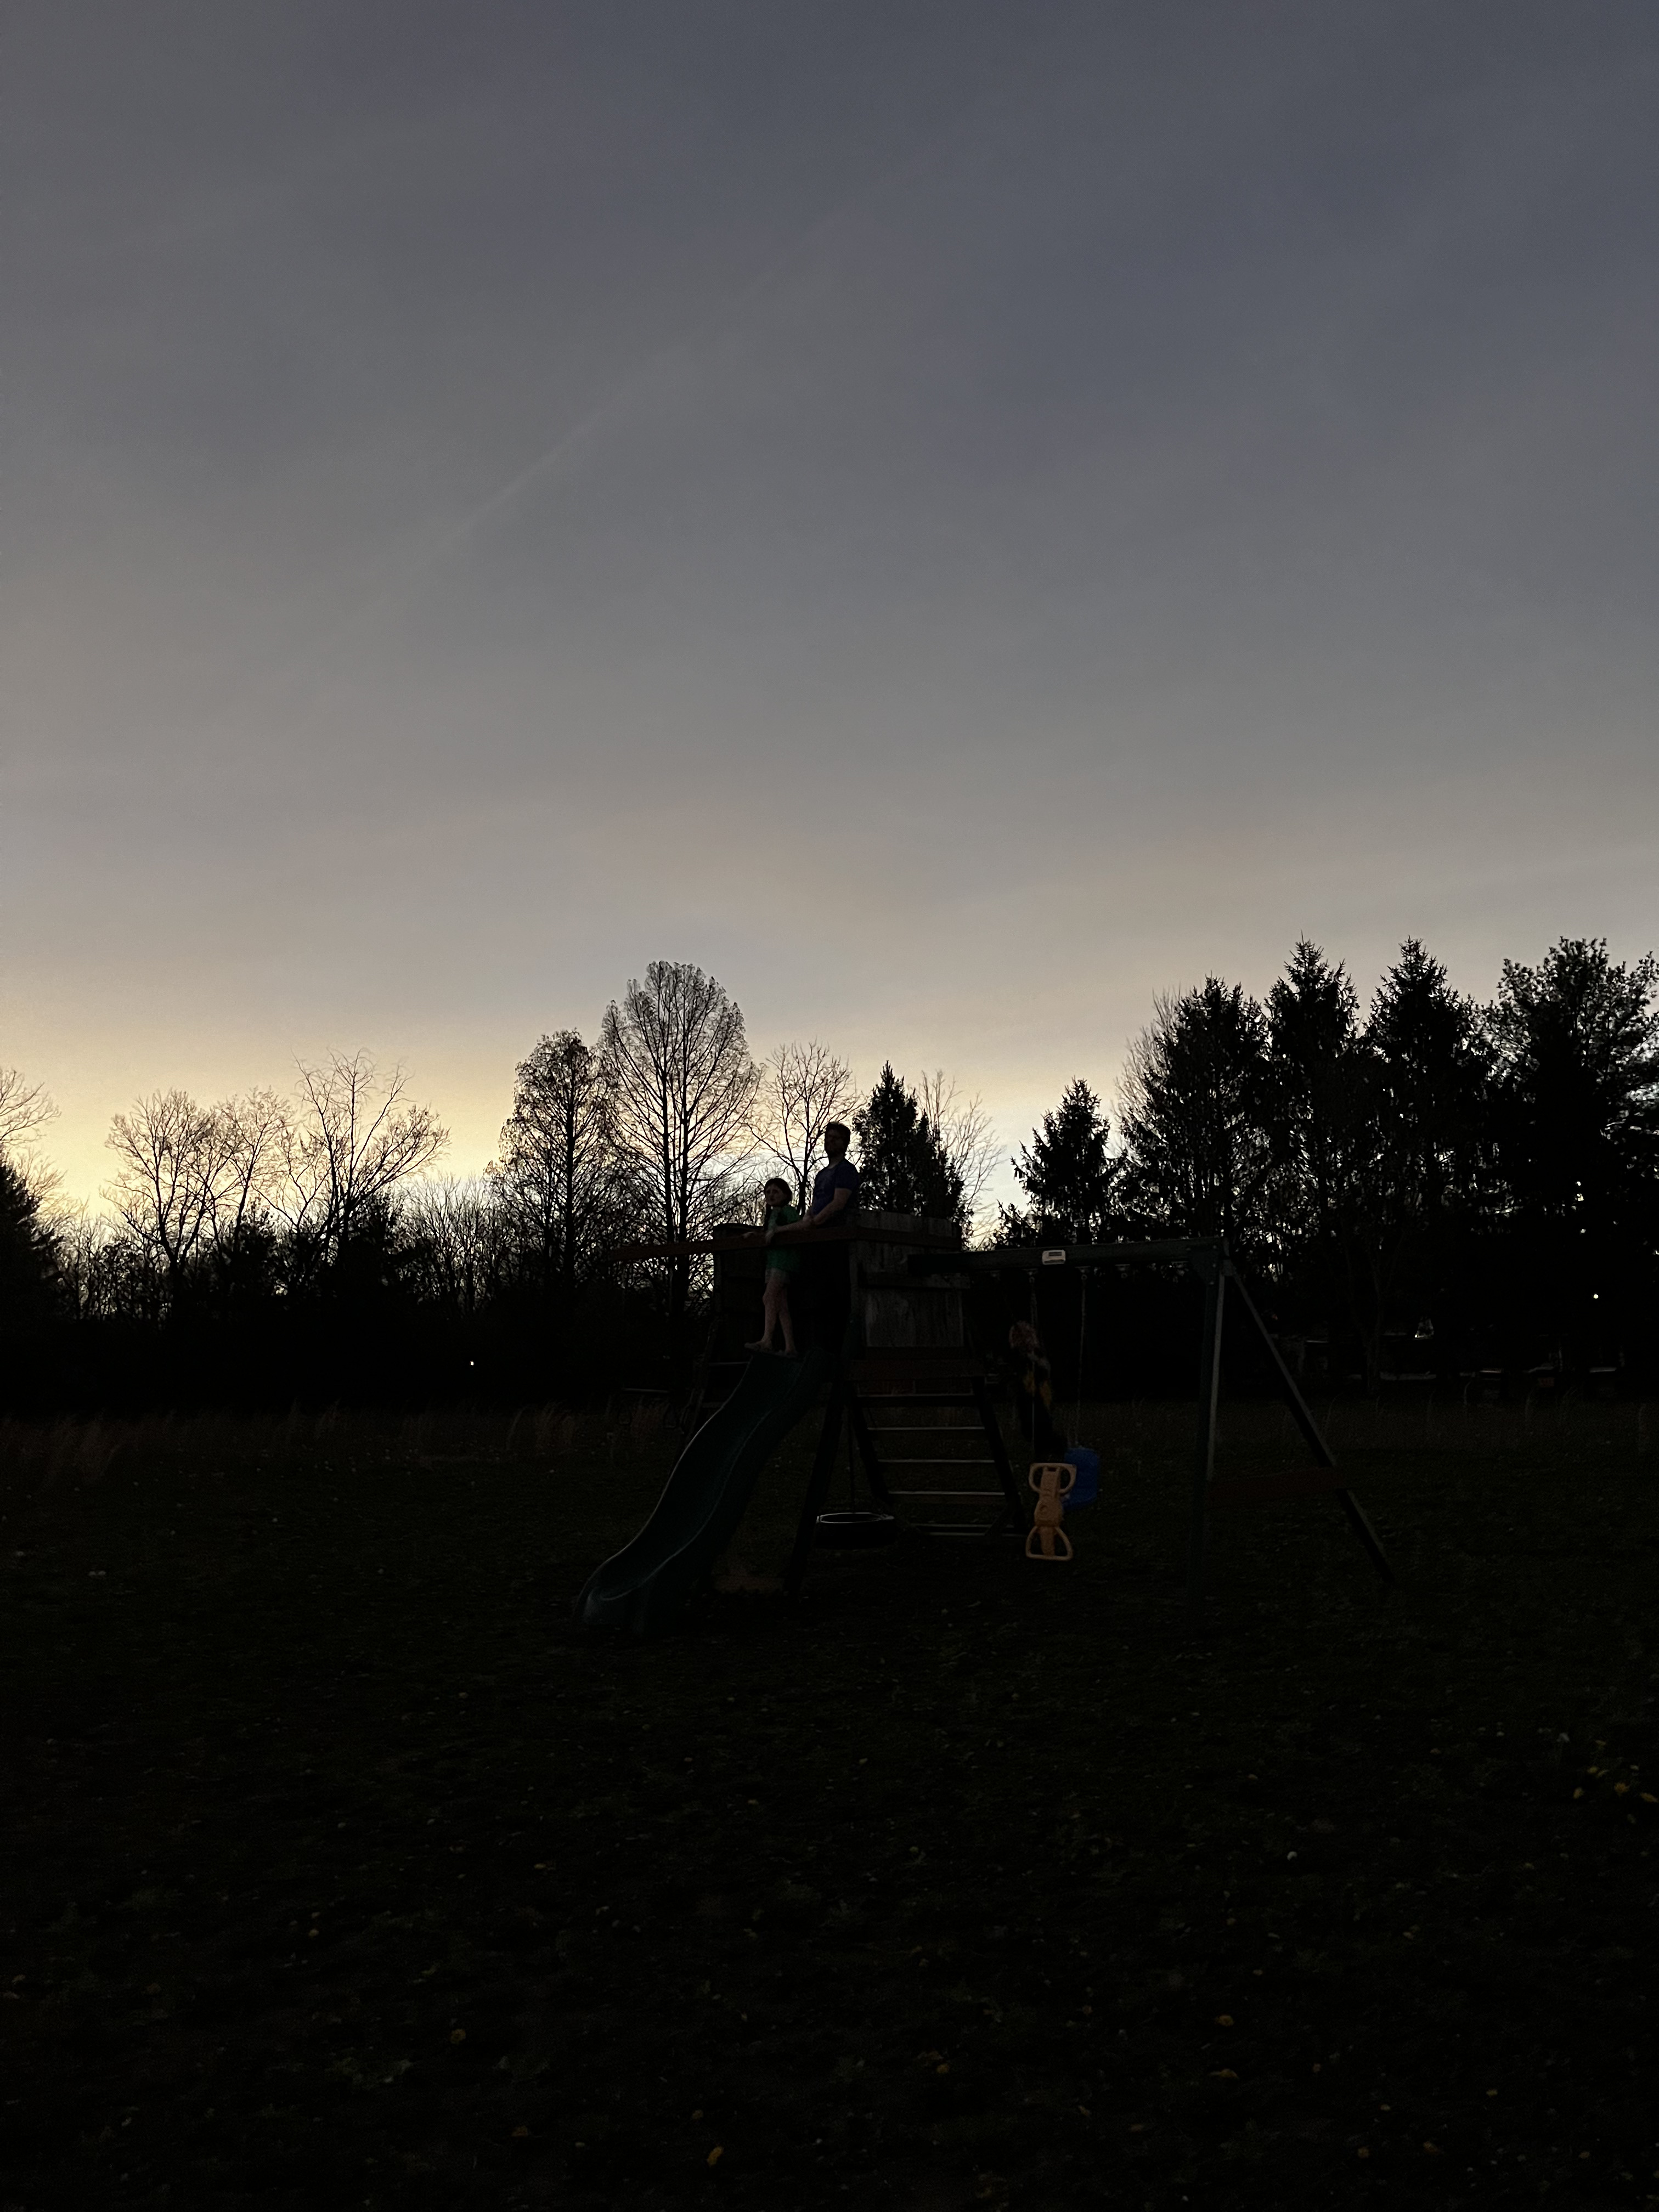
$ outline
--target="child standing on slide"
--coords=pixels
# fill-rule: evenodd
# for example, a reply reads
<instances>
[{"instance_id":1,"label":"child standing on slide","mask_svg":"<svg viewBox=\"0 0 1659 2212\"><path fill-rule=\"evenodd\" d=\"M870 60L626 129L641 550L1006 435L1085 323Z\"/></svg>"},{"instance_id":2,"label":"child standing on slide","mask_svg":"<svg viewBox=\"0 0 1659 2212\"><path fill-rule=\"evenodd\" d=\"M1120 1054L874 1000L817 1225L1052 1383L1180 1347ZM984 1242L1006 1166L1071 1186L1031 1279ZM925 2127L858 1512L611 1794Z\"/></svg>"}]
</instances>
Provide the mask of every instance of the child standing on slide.
<instances>
[{"instance_id":1,"label":"child standing on slide","mask_svg":"<svg viewBox=\"0 0 1659 2212\"><path fill-rule=\"evenodd\" d=\"M794 1358L796 1350L788 1291L790 1278L799 1268L799 1255L787 1247L773 1244L767 1249L763 1310L764 1324L761 1338L744 1346L750 1352L772 1352L774 1333L781 1329L785 1357ZM765 1184L763 1196L767 1210L763 1226L769 1231L799 1221L799 1212L791 1205L789 1186L775 1177Z\"/></svg>"}]
</instances>

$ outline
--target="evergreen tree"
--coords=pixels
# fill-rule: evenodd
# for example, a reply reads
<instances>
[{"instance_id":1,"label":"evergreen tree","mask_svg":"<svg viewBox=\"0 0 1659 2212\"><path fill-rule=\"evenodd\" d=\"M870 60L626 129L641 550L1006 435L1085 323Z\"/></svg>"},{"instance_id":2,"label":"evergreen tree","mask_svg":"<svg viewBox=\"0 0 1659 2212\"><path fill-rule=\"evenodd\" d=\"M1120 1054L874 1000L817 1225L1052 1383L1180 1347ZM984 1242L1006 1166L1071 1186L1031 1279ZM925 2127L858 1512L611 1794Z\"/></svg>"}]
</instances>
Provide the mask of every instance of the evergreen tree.
<instances>
[{"instance_id":1,"label":"evergreen tree","mask_svg":"<svg viewBox=\"0 0 1659 2212\"><path fill-rule=\"evenodd\" d=\"M49 1314L52 1297L53 1240L42 1218L40 1199L23 1170L0 1149L0 1338L9 1340Z\"/></svg>"},{"instance_id":2,"label":"evergreen tree","mask_svg":"<svg viewBox=\"0 0 1659 2212\"><path fill-rule=\"evenodd\" d=\"M1016 1181L1031 1203L1030 1215L1002 1208L1002 1229L1006 1242L1016 1225L1043 1237L1056 1233L1073 1242L1098 1242L1109 1235L1115 1164L1109 1158L1109 1122L1087 1082L1079 1077L1066 1086L1056 1110L1044 1113L1041 1126L1012 1163Z\"/></svg>"},{"instance_id":3,"label":"evergreen tree","mask_svg":"<svg viewBox=\"0 0 1659 2212\"><path fill-rule=\"evenodd\" d=\"M1273 1210L1282 1259L1301 1261L1328 1328L1342 1316L1353 1320L1371 1373L1380 1367L1382 1322L1364 1189L1364 1157L1370 1146L1370 1059L1359 1034L1357 994L1343 964L1328 962L1322 949L1305 938L1297 941L1285 970L1267 995L1267 1109L1273 1157Z\"/></svg>"},{"instance_id":4,"label":"evergreen tree","mask_svg":"<svg viewBox=\"0 0 1659 2212\"><path fill-rule=\"evenodd\" d=\"M1485 1018L1496 1060L1496 1133L1498 1158L1523 1264L1538 1285L1555 1356L1569 1359L1610 1347L1652 1292L1654 1248L1659 1242L1659 965L1650 953L1630 966L1609 959L1606 940L1562 939L1536 969L1505 961L1498 997Z\"/></svg>"},{"instance_id":5,"label":"evergreen tree","mask_svg":"<svg viewBox=\"0 0 1659 2212\"><path fill-rule=\"evenodd\" d=\"M1272 1166L1267 1028L1261 1007L1238 987L1210 976L1198 989L1155 1000L1155 1019L1132 1047L1122 1086L1125 1208L1152 1234L1185 1236L1227 1234L1238 1249L1261 1251L1273 1241L1276 1226L1269 1201Z\"/></svg>"},{"instance_id":6,"label":"evergreen tree","mask_svg":"<svg viewBox=\"0 0 1659 2212\"><path fill-rule=\"evenodd\" d=\"M867 1208L954 1221L967 1229L963 1176L951 1164L941 1139L917 1099L888 1063L853 1122L860 1149L860 1203Z\"/></svg>"},{"instance_id":7,"label":"evergreen tree","mask_svg":"<svg viewBox=\"0 0 1659 2212\"><path fill-rule=\"evenodd\" d=\"M1376 988L1363 1036L1372 1062L1374 1159L1396 1215L1425 1224L1455 1208L1466 1221L1473 1219L1488 1182L1486 1129L1491 1054L1476 1006L1449 987L1445 966L1431 958L1419 941L1408 938Z\"/></svg>"}]
</instances>

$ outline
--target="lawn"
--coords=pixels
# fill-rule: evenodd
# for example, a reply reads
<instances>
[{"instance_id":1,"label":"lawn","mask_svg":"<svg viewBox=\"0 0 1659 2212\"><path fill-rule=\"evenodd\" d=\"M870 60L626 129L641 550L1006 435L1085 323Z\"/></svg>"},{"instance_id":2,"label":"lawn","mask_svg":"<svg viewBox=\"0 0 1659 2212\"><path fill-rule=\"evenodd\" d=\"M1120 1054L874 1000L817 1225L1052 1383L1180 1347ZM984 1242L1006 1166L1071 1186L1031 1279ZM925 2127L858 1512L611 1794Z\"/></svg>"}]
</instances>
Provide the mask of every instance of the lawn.
<instances>
[{"instance_id":1,"label":"lawn","mask_svg":"<svg viewBox=\"0 0 1659 2212\"><path fill-rule=\"evenodd\" d=\"M1074 1565L1028 1565L1013 1540L930 1540L816 1561L805 1600L716 1595L682 1636L646 1646L581 1637L569 1604L588 1569L638 1525L670 1461L672 1437L649 1417L220 1419L0 1432L7 1689L1 2195L6 2208L198 2207L965 2207L1659 2205L1659 2111L1650 2004L1659 1820L1653 1619L1659 1468L1634 1405L1336 1410L1333 1442L1401 1572L1383 1589L1333 1504L1310 1499L1216 1518L1205 1632L1187 1633L1180 1577L1190 1416L1177 1407L1109 1406L1085 1417L1104 1459L1102 1504L1077 1518ZM805 1470L801 1442L774 1468L741 1547L748 1568L775 1565ZM1225 1472L1294 1464L1278 1412L1243 1407L1224 1416Z\"/></svg>"}]
</instances>

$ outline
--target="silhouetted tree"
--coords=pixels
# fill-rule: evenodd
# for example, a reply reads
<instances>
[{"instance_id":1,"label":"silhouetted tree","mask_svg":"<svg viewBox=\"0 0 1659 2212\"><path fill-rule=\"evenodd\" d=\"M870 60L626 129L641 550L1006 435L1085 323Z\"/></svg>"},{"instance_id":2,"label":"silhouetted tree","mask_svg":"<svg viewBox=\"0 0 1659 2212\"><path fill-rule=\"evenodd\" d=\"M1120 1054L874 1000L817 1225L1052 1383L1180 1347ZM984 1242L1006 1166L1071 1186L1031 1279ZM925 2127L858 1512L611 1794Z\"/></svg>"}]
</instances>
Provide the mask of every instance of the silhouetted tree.
<instances>
[{"instance_id":1,"label":"silhouetted tree","mask_svg":"<svg viewBox=\"0 0 1659 2212\"><path fill-rule=\"evenodd\" d=\"M398 1207L397 1224L402 1286L414 1302L469 1319L481 1312L501 1291L513 1260L512 1225L490 1182L482 1179L432 1179L412 1186Z\"/></svg>"},{"instance_id":2,"label":"silhouetted tree","mask_svg":"<svg viewBox=\"0 0 1659 2212\"><path fill-rule=\"evenodd\" d=\"M0 1345L10 1346L19 1334L44 1319L52 1310L55 1255L53 1238L42 1216L41 1204L24 1170L0 1150Z\"/></svg>"},{"instance_id":3,"label":"silhouetted tree","mask_svg":"<svg viewBox=\"0 0 1659 2212\"><path fill-rule=\"evenodd\" d=\"M399 1066L382 1074L370 1054L361 1051L300 1068L301 1092L283 1129L283 1171L275 1203L289 1226L292 1261L301 1281L340 1264L355 1239L367 1235L378 1253L386 1245L390 1202L398 1187L430 1165L449 1140L431 1109L407 1100L405 1072Z\"/></svg>"},{"instance_id":4,"label":"silhouetted tree","mask_svg":"<svg viewBox=\"0 0 1659 2212\"><path fill-rule=\"evenodd\" d=\"M1396 1210L1404 1218L1425 1222L1447 1208L1471 1209L1481 1202L1492 1055L1474 1003L1450 988L1445 967L1431 957L1419 940L1408 938L1376 988L1367 1018L1364 1040L1374 1060L1374 1145Z\"/></svg>"},{"instance_id":5,"label":"silhouetted tree","mask_svg":"<svg viewBox=\"0 0 1659 2212\"><path fill-rule=\"evenodd\" d=\"M41 1085L29 1082L15 1067L0 1067L0 1153L9 1157L18 1165L21 1150L45 1127L57 1117L58 1109Z\"/></svg>"},{"instance_id":6,"label":"silhouetted tree","mask_svg":"<svg viewBox=\"0 0 1659 2212\"><path fill-rule=\"evenodd\" d=\"M997 1165L1000 1146L979 1094L963 1097L957 1082L940 1069L920 1078L915 1094L923 1115L931 1127L939 1150L950 1171L962 1187L957 1213L965 1238L972 1233L986 1185Z\"/></svg>"},{"instance_id":7,"label":"silhouetted tree","mask_svg":"<svg viewBox=\"0 0 1659 2212\"><path fill-rule=\"evenodd\" d=\"M21 1354L29 1331L46 1316L53 1304L59 1242L46 1217L44 1200L51 1193L56 1180L29 1152L31 1142L56 1115L57 1109L41 1085L29 1083L17 1069L0 1067L0 1346Z\"/></svg>"},{"instance_id":8,"label":"silhouetted tree","mask_svg":"<svg viewBox=\"0 0 1659 2212\"><path fill-rule=\"evenodd\" d=\"M1056 1109L1043 1114L1042 1125L1011 1163L1018 1183L1030 1202L1029 1212L1006 1207L1001 1210L1001 1240L1011 1243L1057 1236L1073 1242L1099 1242L1111 1235L1115 1165L1109 1153L1109 1122L1087 1082L1079 1077L1066 1086Z\"/></svg>"},{"instance_id":9,"label":"silhouetted tree","mask_svg":"<svg viewBox=\"0 0 1659 2212\"><path fill-rule=\"evenodd\" d=\"M1491 1214L1494 1194L1490 1109L1491 1052L1476 1006L1449 987L1444 965L1432 959L1417 939L1407 939L1373 997L1363 1036L1370 1063L1369 1148L1361 1157L1376 1236L1376 1294L1378 1308L1409 1291L1413 1310L1397 1317L1423 1320L1449 1293L1449 1276L1468 1273L1474 1241Z\"/></svg>"},{"instance_id":10,"label":"silhouetted tree","mask_svg":"<svg viewBox=\"0 0 1659 2212\"><path fill-rule=\"evenodd\" d=\"M216 1168L209 1182L209 1237L216 1284L222 1303L241 1290L268 1287L275 1241L271 1200L284 1170L290 1112L285 1102L270 1089L261 1089L220 1103L215 1109Z\"/></svg>"},{"instance_id":11,"label":"silhouetted tree","mask_svg":"<svg viewBox=\"0 0 1659 2212\"><path fill-rule=\"evenodd\" d=\"M871 1209L952 1220L966 1229L967 1213L963 1178L949 1158L935 1128L921 1103L888 1063L853 1122L859 1146L861 1205Z\"/></svg>"},{"instance_id":12,"label":"silhouetted tree","mask_svg":"<svg viewBox=\"0 0 1659 2212\"><path fill-rule=\"evenodd\" d=\"M822 1133L828 1121L845 1119L852 1112L854 1099L850 1066L815 1040L805 1043L788 1042L777 1048L762 1068L751 1120L752 1134L793 1185L795 1204L804 1210L822 1151Z\"/></svg>"},{"instance_id":13,"label":"silhouetted tree","mask_svg":"<svg viewBox=\"0 0 1659 2212\"><path fill-rule=\"evenodd\" d=\"M621 1001L609 1004L602 1024L600 1054L619 1146L637 1164L652 1229L665 1243L682 1243L700 1237L719 1218L737 1165L753 1142L748 1132L759 1073L750 1054L741 1011L717 981L690 963L652 962L642 983L631 979ZM671 1258L665 1266L669 1317L676 1322L685 1311L693 1272L686 1258Z\"/></svg>"},{"instance_id":14,"label":"silhouetted tree","mask_svg":"<svg viewBox=\"0 0 1659 2212\"><path fill-rule=\"evenodd\" d=\"M1259 1253L1273 1241L1269 1188L1273 1162L1270 1134L1267 1025L1260 1006L1241 988L1210 976L1197 990L1156 1000L1154 1020L1131 1047L1122 1085L1120 1126L1126 1152L1122 1186L1126 1210L1152 1233L1185 1235L1227 1234L1237 1248Z\"/></svg>"},{"instance_id":15,"label":"silhouetted tree","mask_svg":"<svg viewBox=\"0 0 1659 2212\"><path fill-rule=\"evenodd\" d=\"M1536 968L1506 960L1498 996L1485 1018L1496 1059L1497 1141L1504 1183L1528 1263L1547 1291L1548 1322L1561 1352L1569 1339L1611 1334L1612 1324L1594 1310L1625 1304L1639 1280L1648 1278L1659 1223L1659 967L1650 953L1630 966L1610 959L1605 940L1563 938Z\"/></svg>"},{"instance_id":16,"label":"silhouetted tree","mask_svg":"<svg viewBox=\"0 0 1659 2212\"><path fill-rule=\"evenodd\" d=\"M205 1243L214 1215L216 1186L224 1165L227 1133L215 1109L200 1105L181 1089L155 1093L112 1119L107 1146L117 1155L117 1173L106 1193L118 1215L160 1278L167 1310L176 1308L187 1267Z\"/></svg>"},{"instance_id":17,"label":"silhouetted tree","mask_svg":"<svg viewBox=\"0 0 1659 2212\"><path fill-rule=\"evenodd\" d=\"M1343 964L1330 963L1318 946L1302 938L1267 999L1267 1121L1274 1159L1271 1205L1280 1260L1311 1279L1328 1323L1341 1316L1351 1321L1362 1345L1368 1373L1374 1376L1380 1362L1382 1320L1365 1158L1373 1144L1370 1056L1360 1035L1357 994Z\"/></svg>"},{"instance_id":18,"label":"silhouetted tree","mask_svg":"<svg viewBox=\"0 0 1659 2212\"><path fill-rule=\"evenodd\" d=\"M641 1203L638 1174L619 1146L614 1101L602 1058L573 1030L542 1037L516 1072L513 1110L501 1133L498 1158L489 1177L520 1268L544 1295L557 1287L568 1302L603 1264L608 1248L635 1231Z\"/></svg>"}]
</instances>

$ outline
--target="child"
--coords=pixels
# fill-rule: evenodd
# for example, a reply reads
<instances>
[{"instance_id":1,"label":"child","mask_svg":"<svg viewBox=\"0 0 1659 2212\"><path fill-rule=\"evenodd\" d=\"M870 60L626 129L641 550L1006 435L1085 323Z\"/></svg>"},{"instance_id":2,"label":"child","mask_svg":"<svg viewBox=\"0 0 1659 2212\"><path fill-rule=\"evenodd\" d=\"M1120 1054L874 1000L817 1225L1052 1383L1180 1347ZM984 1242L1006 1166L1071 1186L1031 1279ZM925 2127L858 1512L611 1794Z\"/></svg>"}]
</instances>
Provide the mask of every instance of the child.
<instances>
[{"instance_id":1,"label":"child","mask_svg":"<svg viewBox=\"0 0 1659 2212\"><path fill-rule=\"evenodd\" d=\"M785 1357L794 1357L796 1351L788 1292L790 1278L799 1267L799 1254L786 1245L769 1245L765 1256L766 1267L763 1306L764 1324L762 1337L744 1347L751 1352L771 1352L774 1332L781 1329ZM799 1212L789 1204L790 1188L781 1179L768 1180L763 1194L766 1208L764 1228L769 1231L799 1221Z\"/></svg>"},{"instance_id":2,"label":"child","mask_svg":"<svg viewBox=\"0 0 1659 2212\"><path fill-rule=\"evenodd\" d=\"M1028 1433L1035 1458L1046 1462L1058 1461L1066 1449L1066 1440L1054 1422L1051 1364L1033 1324L1018 1322L1011 1327L1008 1339L1015 1381L1017 1407L1022 1395L1028 1402L1021 1409L1022 1423Z\"/></svg>"}]
</instances>

